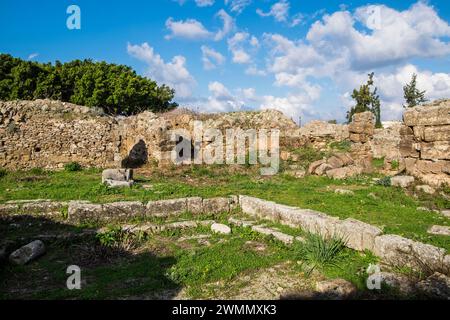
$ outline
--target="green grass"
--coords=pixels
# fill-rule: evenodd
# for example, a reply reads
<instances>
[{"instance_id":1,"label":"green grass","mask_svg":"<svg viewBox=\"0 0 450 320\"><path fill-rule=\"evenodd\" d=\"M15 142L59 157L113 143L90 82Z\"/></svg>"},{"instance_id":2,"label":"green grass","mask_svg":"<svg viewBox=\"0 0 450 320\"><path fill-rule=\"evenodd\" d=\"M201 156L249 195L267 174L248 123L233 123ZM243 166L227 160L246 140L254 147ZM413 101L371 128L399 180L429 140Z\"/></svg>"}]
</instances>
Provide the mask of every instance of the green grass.
<instances>
[{"instance_id":1,"label":"green grass","mask_svg":"<svg viewBox=\"0 0 450 320\"><path fill-rule=\"evenodd\" d=\"M354 218L381 227L387 233L393 233L450 250L450 237L430 235L426 232L431 225L450 225L450 219L433 212L418 211L417 207L426 206L438 209L450 208L450 201L442 197L421 195L416 199L408 195L401 189L374 185L371 176L335 181L322 177L310 176L303 179L297 179L282 175L270 177L262 177L257 174L257 169L235 170L226 166L207 167L195 166L186 168L174 168L168 173L155 172L148 176L137 176L137 185L130 189L110 189L100 184L101 176L100 170L91 169L78 172L48 172L41 170L30 172L10 172L0 180L0 202L11 200L26 199L81 200L88 200L99 203L130 200L145 201L194 196L209 197L243 194L254 196L288 205L317 210L341 218ZM335 194L330 186L342 188L351 188L356 194L351 197ZM142 188L143 184L152 185L150 190ZM376 194L377 200L369 197L370 193Z\"/></svg>"},{"instance_id":2,"label":"green grass","mask_svg":"<svg viewBox=\"0 0 450 320\"><path fill-rule=\"evenodd\" d=\"M226 286L243 274L255 274L261 270L286 262L293 262L300 274L302 270L299 264L294 263L305 257L301 242L289 247L279 242L252 232L249 228L241 228L235 227L231 235L210 234L208 229L191 230L192 234L209 234L210 247L196 243L189 248L178 245L177 239L181 234L163 234L139 240L139 246L144 249L132 254L121 249L124 245L117 245L119 241L128 244L128 239L115 229L111 228L98 238L84 239L77 242L50 243L47 248L47 254L27 266L14 266L8 265L0 266L0 299L20 298L43 299L112 299L144 296L149 297L160 296L163 292L171 291L175 294L183 287L191 298L200 298L211 297L206 285L219 281ZM353 281L357 284L362 281L354 271L364 270L372 261L363 254L347 249L340 253L341 258L331 269L331 264L323 264L321 270L326 274ZM67 278L66 267L72 264L80 265L82 272L82 290L69 291L64 287ZM93 265L90 257L81 258L79 245L89 248L96 247L103 243L105 248L95 253L96 257L101 256L107 252L115 254L112 260L105 260ZM265 252L258 252L245 245L250 240L266 244ZM60 227L66 230L71 227L55 224L54 228ZM26 230L30 233L35 233L39 230ZM184 237L190 232L183 232Z\"/></svg>"}]
</instances>

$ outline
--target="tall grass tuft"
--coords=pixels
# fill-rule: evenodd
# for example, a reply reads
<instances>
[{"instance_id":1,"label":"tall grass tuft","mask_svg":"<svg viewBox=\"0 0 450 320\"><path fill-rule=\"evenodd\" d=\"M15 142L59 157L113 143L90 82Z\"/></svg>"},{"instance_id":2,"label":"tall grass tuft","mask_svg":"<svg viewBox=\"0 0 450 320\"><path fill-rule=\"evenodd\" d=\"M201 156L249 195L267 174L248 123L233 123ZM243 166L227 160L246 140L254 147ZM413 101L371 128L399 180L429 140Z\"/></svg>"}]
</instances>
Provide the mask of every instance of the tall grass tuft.
<instances>
[{"instance_id":1,"label":"tall grass tuft","mask_svg":"<svg viewBox=\"0 0 450 320\"><path fill-rule=\"evenodd\" d=\"M0 167L0 179L6 176L7 174L7 170L3 168Z\"/></svg>"},{"instance_id":2,"label":"tall grass tuft","mask_svg":"<svg viewBox=\"0 0 450 320\"><path fill-rule=\"evenodd\" d=\"M340 259L340 255L345 248L345 241L341 238L337 236L323 237L321 235L310 233L305 234L305 241L301 247L300 254L303 260L307 263L310 268L309 273L310 273L317 268L322 269L329 266L336 266Z\"/></svg>"}]
</instances>

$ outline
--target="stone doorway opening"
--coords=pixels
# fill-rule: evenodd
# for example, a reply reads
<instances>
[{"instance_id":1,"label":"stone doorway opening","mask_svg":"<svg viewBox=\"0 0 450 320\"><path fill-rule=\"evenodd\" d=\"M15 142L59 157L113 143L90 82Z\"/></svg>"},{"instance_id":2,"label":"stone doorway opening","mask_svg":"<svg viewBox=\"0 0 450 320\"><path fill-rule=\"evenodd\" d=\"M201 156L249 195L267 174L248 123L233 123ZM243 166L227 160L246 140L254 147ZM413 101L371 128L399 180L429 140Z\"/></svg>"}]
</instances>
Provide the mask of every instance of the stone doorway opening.
<instances>
[{"instance_id":1,"label":"stone doorway opening","mask_svg":"<svg viewBox=\"0 0 450 320\"><path fill-rule=\"evenodd\" d=\"M122 161L122 167L127 168L137 168L141 167L147 163L148 161L148 150L147 145L144 140L141 139L133 146L129 152L127 157Z\"/></svg>"}]
</instances>

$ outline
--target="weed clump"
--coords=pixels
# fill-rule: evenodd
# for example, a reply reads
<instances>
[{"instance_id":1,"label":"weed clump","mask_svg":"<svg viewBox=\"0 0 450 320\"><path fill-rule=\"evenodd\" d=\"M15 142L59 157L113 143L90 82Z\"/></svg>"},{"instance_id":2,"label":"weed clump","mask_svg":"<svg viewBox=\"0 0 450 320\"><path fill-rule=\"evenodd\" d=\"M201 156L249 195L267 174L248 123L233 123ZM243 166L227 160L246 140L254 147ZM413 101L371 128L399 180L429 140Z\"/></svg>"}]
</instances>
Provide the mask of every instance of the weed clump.
<instances>
[{"instance_id":1,"label":"weed clump","mask_svg":"<svg viewBox=\"0 0 450 320\"><path fill-rule=\"evenodd\" d=\"M317 268L322 269L329 266L336 266L340 259L340 255L345 248L345 241L341 238L337 236L323 237L321 235L310 233L306 233L305 237L305 241L299 249L302 260L306 262L310 268L309 273L310 273Z\"/></svg>"},{"instance_id":2,"label":"weed clump","mask_svg":"<svg viewBox=\"0 0 450 320\"><path fill-rule=\"evenodd\" d=\"M391 177L387 176L382 178L376 182L378 186L379 185L382 186L387 187L391 186Z\"/></svg>"},{"instance_id":3,"label":"weed clump","mask_svg":"<svg viewBox=\"0 0 450 320\"><path fill-rule=\"evenodd\" d=\"M64 170L68 172L77 172L82 170L82 165L77 162L72 162L64 165Z\"/></svg>"}]
</instances>

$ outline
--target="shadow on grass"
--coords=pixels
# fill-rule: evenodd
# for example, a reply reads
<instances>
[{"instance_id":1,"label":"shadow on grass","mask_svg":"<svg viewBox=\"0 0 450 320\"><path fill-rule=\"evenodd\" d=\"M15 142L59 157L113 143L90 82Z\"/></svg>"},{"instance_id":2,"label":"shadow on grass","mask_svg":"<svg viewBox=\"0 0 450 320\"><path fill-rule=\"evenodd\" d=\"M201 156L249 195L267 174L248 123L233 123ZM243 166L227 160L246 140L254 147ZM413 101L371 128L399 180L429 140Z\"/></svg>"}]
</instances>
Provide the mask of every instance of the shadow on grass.
<instances>
[{"instance_id":1,"label":"shadow on grass","mask_svg":"<svg viewBox=\"0 0 450 320\"><path fill-rule=\"evenodd\" d=\"M2 246L6 253L5 258L0 263L0 299L17 299L21 300L36 299L55 300L64 299L170 299L177 295L180 289L179 285L166 276L167 269L176 263L176 259L168 253L157 253L143 249L139 244L129 241L123 243L105 240L101 241L93 229L84 229L46 218L27 215L0 217L0 251ZM34 240L42 240L46 247L46 253L42 256L24 266L17 266L10 263L7 258L11 252ZM81 290L68 290L66 284L67 279L71 274L66 274L67 268L72 265L80 266L81 271Z\"/></svg>"}]
</instances>

